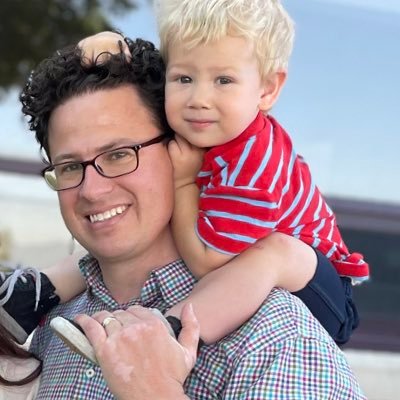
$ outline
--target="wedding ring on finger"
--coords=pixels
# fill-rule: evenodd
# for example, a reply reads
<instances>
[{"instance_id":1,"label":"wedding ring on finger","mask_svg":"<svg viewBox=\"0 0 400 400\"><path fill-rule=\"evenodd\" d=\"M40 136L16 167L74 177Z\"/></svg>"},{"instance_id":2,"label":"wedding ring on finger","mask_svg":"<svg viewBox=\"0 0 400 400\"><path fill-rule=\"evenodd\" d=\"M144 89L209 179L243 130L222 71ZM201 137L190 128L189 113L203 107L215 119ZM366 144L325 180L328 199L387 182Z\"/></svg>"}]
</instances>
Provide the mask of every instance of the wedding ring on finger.
<instances>
[{"instance_id":1,"label":"wedding ring on finger","mask_svg":"<svg viewBox=\"0 0 400 400\"><path fill-rule=\"evenodd\" d=\"M103 327L105 329L109 323L110 324L113 321L118 321L116 317L112 316L109 316L107 317L103 320L101 324Z\"/></svg>"}]
</instances>

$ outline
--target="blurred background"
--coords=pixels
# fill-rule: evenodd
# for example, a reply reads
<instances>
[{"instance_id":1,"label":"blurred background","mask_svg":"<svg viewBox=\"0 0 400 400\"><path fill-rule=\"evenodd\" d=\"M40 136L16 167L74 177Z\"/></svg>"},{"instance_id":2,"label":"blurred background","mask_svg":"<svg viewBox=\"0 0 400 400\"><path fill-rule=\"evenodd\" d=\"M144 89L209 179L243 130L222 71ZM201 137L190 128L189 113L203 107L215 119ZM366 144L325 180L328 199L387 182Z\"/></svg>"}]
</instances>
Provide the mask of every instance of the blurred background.
<instances>
[{"instance_id":1,"label":"blurred background","mask_svg":"<svg viewBox=\"0 0 400 400\"><path fill-rule=\"evenodd\" d=\"M336 214L349 249L364 254L371 267L371 280L354 290L362 321L359 328L344 350L369 399L384 400L398 398L400 369L400 184L397 175L400 171L400 123L397 99L400 92L400 48L400 0L282 0L296 23L297 35L287 83L273 113L292 136L297 150L310 164L315 179ZM0 260L45 267L68 254L72 241L59 214L56 194L48 189L38 173L41 168L38 146L21 115L18 95L22 84L35 64L55 50L93 33L112 28L121 29L126 36L144 38L158 43L151 2L146 0L0 0L0 11Z\"/></svg>"}]
</instances>

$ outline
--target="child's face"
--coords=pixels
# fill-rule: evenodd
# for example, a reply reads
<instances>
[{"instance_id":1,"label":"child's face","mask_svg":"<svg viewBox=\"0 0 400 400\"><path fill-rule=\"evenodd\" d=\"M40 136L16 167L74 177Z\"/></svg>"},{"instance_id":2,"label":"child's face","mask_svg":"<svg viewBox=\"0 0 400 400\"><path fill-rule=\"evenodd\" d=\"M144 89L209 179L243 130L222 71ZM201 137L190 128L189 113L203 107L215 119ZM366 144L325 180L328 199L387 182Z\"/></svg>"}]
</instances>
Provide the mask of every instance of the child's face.
<instances>
[{"instance_id":1,"label":"child's face","mask_svg":"<svg viewBox=\"0 0 400 400\"><path fill-rule=\"evenodd\" d=\"M199 147L211 147L228 142L235 138L253 121L257 114L265 91L253 49L246 39L232 36L227 36L219 41L189 49L179 43L169 47L169 61L167 66L166 85L166 111L169 123L174 131L184 137L191 143Z\"/></svg>"}]
</instances>

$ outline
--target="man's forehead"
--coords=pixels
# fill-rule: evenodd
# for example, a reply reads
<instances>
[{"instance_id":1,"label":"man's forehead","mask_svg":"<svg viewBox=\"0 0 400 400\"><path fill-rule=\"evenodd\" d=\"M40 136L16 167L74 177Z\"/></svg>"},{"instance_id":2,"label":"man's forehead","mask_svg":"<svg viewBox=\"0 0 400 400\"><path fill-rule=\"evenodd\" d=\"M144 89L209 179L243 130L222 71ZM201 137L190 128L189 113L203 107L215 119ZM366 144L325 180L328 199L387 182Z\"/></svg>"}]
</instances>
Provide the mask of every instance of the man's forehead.
<instances>
[{"instance_id":1,"label":"man's forehead","mask_svg":"<svg viewBox=\"0 0 400 400\"><path fill-rule=\"evenodd\" d=\"M124 112L126 108L139 107L147 109L146 103L142 100L137 88L132 84L124 84L113 87L100 87L96 89L90 89L67 96L52 110L51 115L60 110L64 110L66 109L71 112L73 111L78 113L82 112L82 108L92 107L97 113L105 104L110 110L115 111ZM115 104L116 102L124 104L124 107L116 107L116 109L110 108L110 104ZM100 119L102 114L98 113Z\"/></svg>"},{"instance_id":2,"label":"man's forehead","mask_svg":"<svg viewBox=\"0 0 400 400\"><path fill-rule=\"evenodd\" d=\"M121 87L93 92L73 97L57 107L52 113L49 123L49 144L53 163L57 157L65 159L67 155L73 155L100 152L116 146L132 145L150 139L160 133L154 118L148 109L141 101L134 87L122 86Z\"/></svg>"}]
</instances>

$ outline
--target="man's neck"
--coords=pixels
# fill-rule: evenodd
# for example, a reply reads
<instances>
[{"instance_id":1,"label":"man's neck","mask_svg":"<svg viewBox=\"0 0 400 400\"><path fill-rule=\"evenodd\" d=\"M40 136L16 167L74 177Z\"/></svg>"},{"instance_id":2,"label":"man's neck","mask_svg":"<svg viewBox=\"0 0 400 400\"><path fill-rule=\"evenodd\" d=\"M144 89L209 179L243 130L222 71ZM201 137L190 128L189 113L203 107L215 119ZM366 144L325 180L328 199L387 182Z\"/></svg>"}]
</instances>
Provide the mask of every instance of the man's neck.
<instances>
[{"instance_id":1,"label":"man's neck","mask_svg":"<svg viewBox=\"0 0 400 400\"><path fill-rule=\"evenodd\" d=\"M99 260L99 264L102 272L104 282L109 291L112 296L120 305L128 302L132 299L140 296L142 287L149 277L151 272L172 262L178 259L179 256L172 238L158 244L155 248L142 254L136 255L130 259L112 260Z\"/></svg>"}]
</instances>

